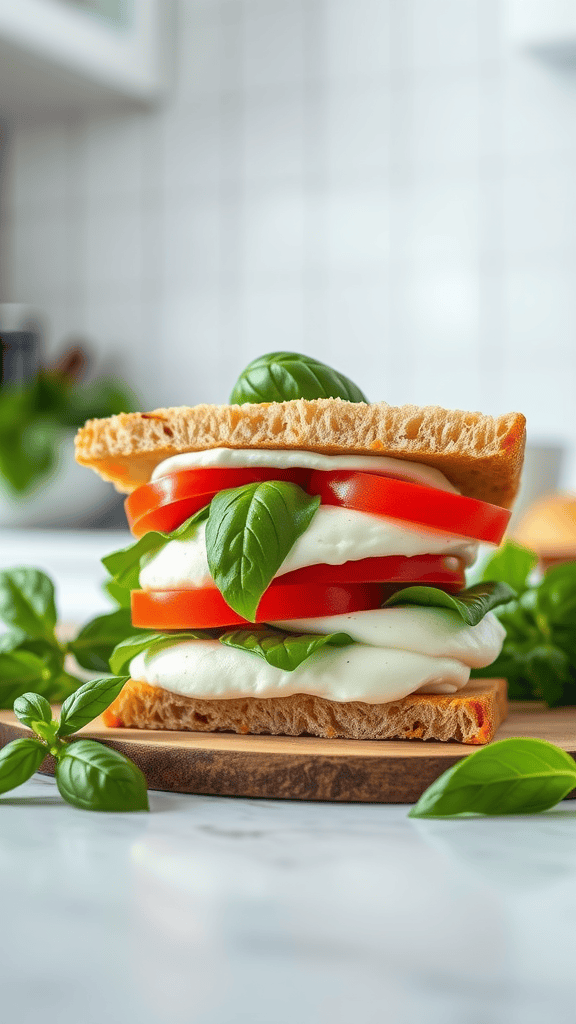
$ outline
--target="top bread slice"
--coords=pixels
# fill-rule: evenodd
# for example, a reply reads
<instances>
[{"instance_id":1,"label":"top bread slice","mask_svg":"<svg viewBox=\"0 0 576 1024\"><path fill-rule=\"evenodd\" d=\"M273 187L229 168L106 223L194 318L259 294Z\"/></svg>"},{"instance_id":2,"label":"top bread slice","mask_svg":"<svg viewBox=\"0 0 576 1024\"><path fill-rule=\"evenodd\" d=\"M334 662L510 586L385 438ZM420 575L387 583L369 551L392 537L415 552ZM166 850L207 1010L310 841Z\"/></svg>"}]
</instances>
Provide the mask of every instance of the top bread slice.
<instances>
[{"instance_id":1,"label":"top bread slice","mask_svg":"<svg viewBox=\"0 0 576 1024\"><path fill-rule=\"evenodd\" d=\"M156 465L175 454L217 448L299 449L330 455L347 454L385 456L421 463L439 469L462 494L510 509L518 489L525 445L525 417L515 412L497 418L472 412L446 410L436 406L419 407L411 405L395 407L382 403L351 403L338 398L241 405L204 405L159 409L149 413L131 413L88 421L76 436L76 459L113 483L118 491L128 493L149 480Z\"/></svg>"}]
</instances>

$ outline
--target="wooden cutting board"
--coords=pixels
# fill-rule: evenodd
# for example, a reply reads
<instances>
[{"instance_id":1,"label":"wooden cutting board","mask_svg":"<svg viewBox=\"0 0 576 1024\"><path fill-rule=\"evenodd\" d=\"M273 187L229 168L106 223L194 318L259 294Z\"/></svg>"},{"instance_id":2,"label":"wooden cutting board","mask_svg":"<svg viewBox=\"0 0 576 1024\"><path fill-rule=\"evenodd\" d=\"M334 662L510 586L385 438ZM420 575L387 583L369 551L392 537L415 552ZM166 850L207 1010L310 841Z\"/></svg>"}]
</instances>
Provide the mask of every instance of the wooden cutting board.
<instances>
[{"instance_id":1,"label":"wooden cutting board","mask_svg":"<svg viewBox=\"0 0 576 1024\"><path fill-rule=\"evenodd\" d=\"M343 802L413 803L442 772L479 748L454 742L326 740L308 737L261 736L109 729L98 720L81 731L83 736L100 740L131 758L144 771L150 789L188 793L301 800L321 800ZM576 758L576 707L549 710L540 704L512 704L509 716L497 732L496 740L514 736L527 736L545 739L563 748ZM31 734L11 713L3 710L0 714L0 748L13 739ZM48 757L40 770L46 774L54 774L54 760Z\"/></svg>"}]
</instances>

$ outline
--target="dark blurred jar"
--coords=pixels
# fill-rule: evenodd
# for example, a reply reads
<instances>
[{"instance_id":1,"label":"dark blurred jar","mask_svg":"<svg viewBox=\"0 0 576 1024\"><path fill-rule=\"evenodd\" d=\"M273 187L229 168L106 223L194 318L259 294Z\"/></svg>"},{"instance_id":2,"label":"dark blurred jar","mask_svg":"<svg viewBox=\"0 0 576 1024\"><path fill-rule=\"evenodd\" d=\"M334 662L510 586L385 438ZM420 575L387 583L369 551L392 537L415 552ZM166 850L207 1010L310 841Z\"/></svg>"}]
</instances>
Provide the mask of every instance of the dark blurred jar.
<instances>
[{"instance_id":1,"label":"dark blurred jar","mask_svg":"<svg viewBox=\"0 0 576 1024\"><path fill-rule=\"evenodd\" d=\"M0 306L0 380L3 385L21 385L31 382L37 376L39 367L40 332L38 323L30 308L23 305L5 304Z\"/></svg>"}]
</instances>

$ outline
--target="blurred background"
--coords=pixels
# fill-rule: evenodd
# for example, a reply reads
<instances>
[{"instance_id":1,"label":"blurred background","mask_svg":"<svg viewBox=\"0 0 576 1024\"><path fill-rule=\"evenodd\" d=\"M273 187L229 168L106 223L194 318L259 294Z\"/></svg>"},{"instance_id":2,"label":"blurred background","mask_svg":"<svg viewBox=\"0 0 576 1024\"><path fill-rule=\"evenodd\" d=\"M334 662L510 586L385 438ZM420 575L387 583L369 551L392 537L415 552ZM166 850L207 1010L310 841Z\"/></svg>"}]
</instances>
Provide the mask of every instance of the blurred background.
<instances>
[{"instance_id":1,"label":"blurred background","mask_svg":"<svg viewBox=\"0 0 576 1024\"><path fill-rule=\"evenodd\" d=\"M372 400L444 405L493 413L525 411L531 446L528 480L531 497L555 487L576 490L576 4L547 0L85 0L1 0L0 5L0 330L33 334L23 374L29 382L43 374L72 393L96 385L117 388L109 409L225 401L240 370L255 355L278 348L304 351L336 366L356 381ZM86 497L83 509L62 508L59 523L109 522L88 512L95 499ZM20 383L6 356L3 389ZM80 491L94 475L79 469Z\"/></svg>"}]
</instances>

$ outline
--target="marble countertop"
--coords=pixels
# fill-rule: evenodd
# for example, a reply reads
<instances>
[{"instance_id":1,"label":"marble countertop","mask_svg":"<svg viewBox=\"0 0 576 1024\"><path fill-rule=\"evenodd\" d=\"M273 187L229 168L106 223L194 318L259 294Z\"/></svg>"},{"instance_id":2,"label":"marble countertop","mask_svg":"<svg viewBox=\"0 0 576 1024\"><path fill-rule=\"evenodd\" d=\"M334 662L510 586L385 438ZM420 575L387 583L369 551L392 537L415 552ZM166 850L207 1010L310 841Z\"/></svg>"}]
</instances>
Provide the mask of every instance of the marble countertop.
<instances>
[{"instance_id":1,"label":"marble countertop","mask_svg":"<svg viewBox=\"0 0 576 1024\"><path fill-rule=\"evenodd\" d=\"M100 814L81 811L62 803L53 779L39 776L0 799L1 1020L55 1024L368 1024L542 1024L573 1024L576 1017L576 802L534 817L433 822L411 821L404 806L314 804L151 793L151 814ZM62 616L82 620L109 607L100 592L100 555L122 544L127 535L0 533L0 567L25 563L44 566L56 578Z\"/></svg>"}]
</instances>

